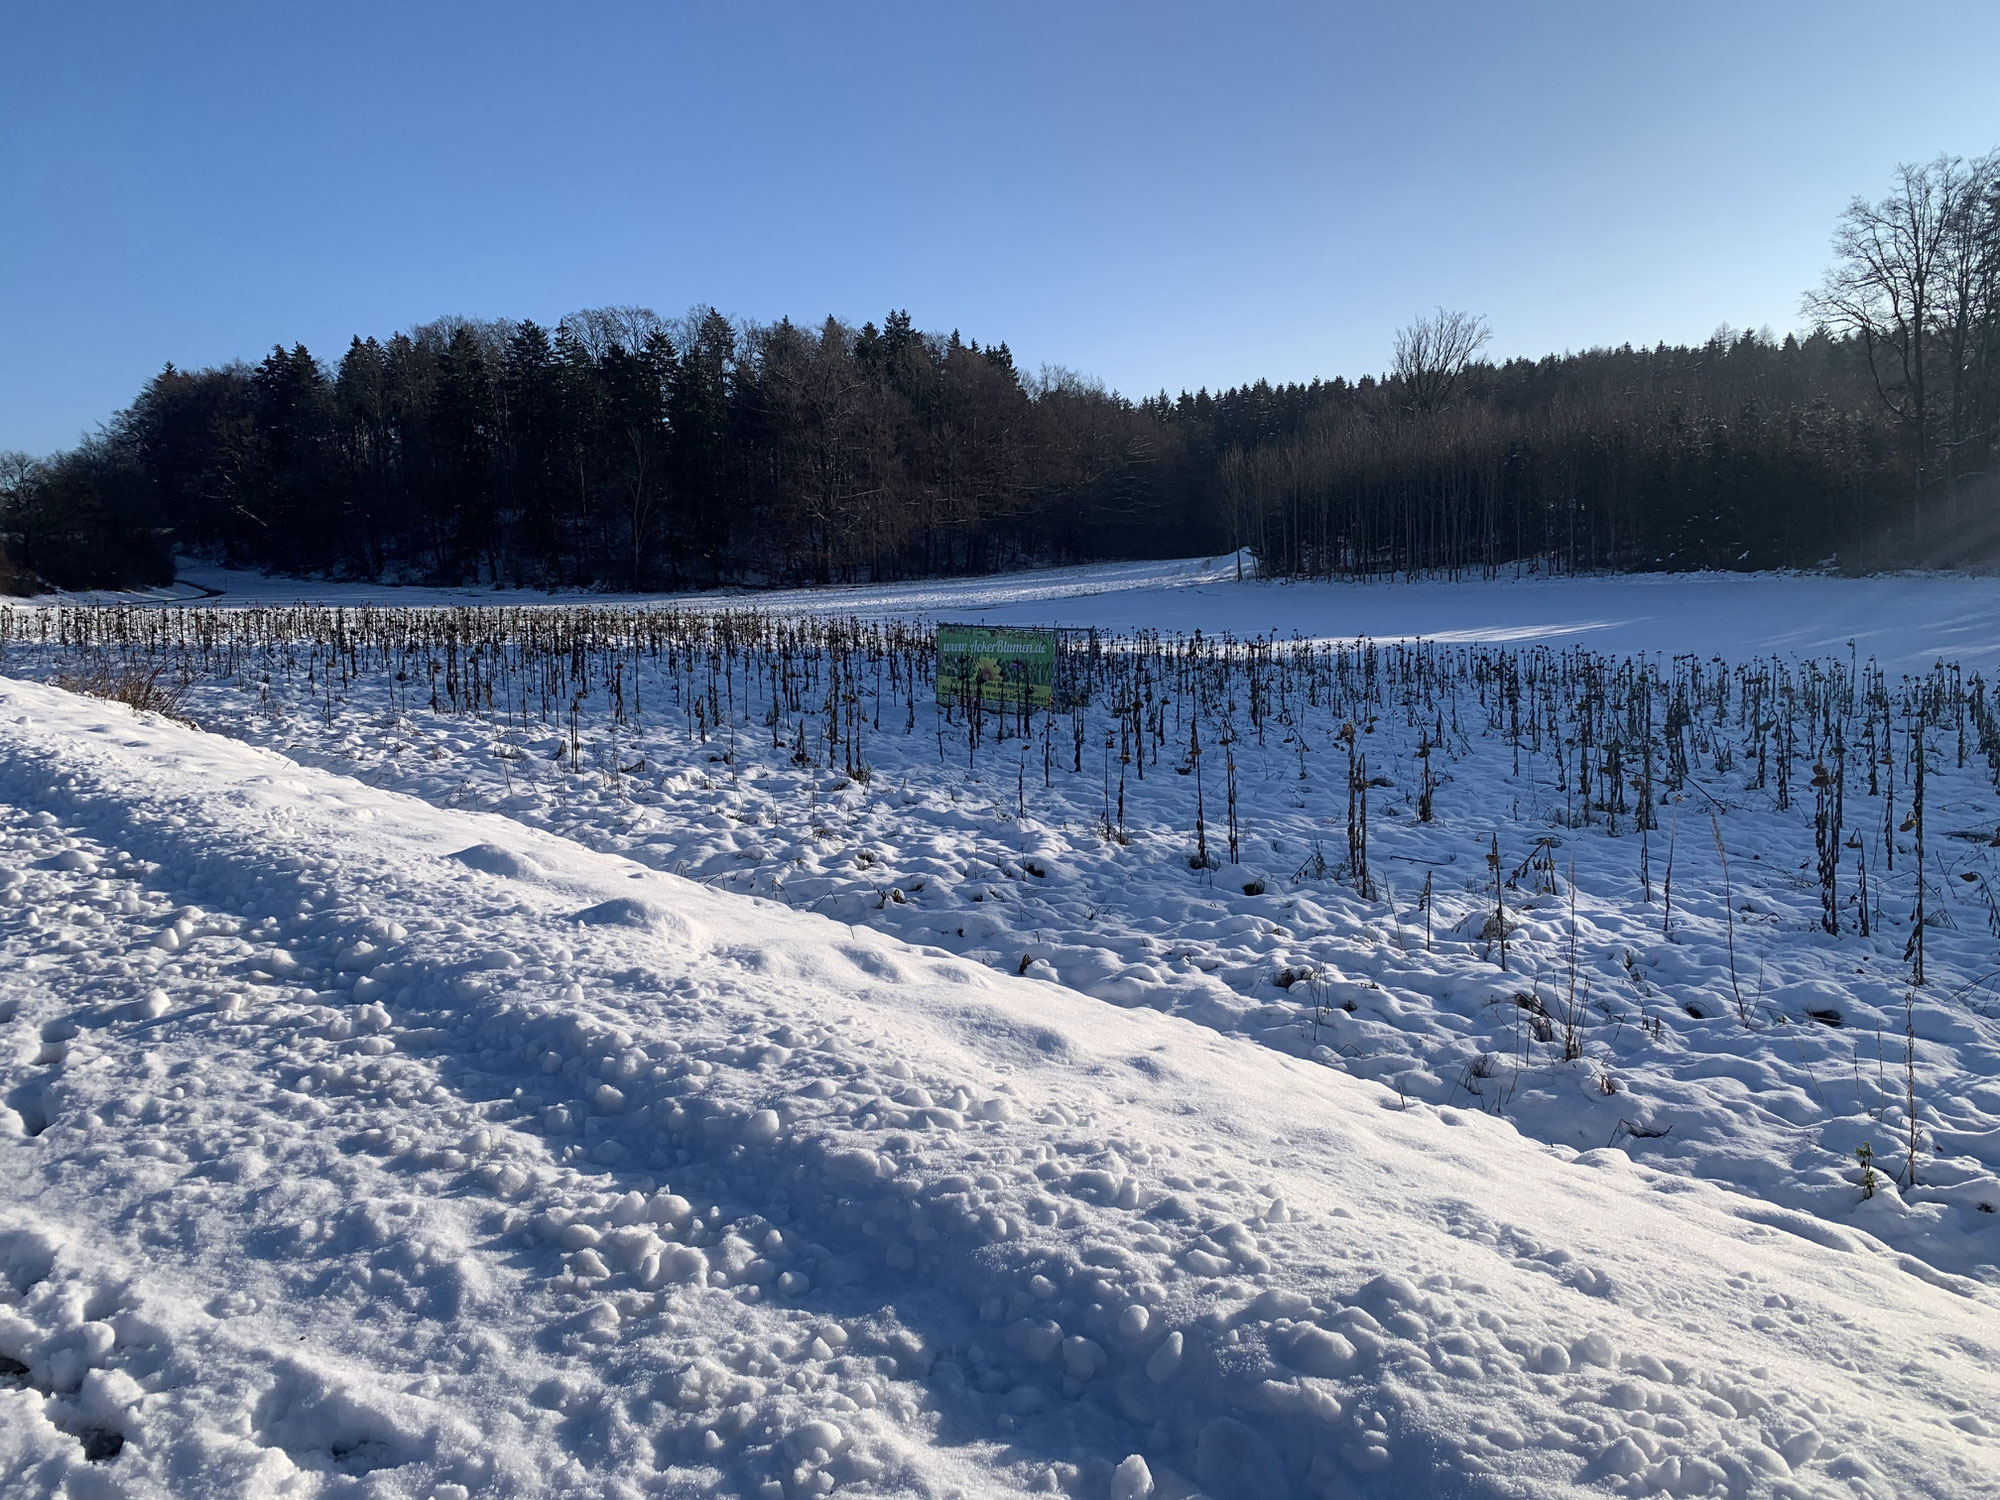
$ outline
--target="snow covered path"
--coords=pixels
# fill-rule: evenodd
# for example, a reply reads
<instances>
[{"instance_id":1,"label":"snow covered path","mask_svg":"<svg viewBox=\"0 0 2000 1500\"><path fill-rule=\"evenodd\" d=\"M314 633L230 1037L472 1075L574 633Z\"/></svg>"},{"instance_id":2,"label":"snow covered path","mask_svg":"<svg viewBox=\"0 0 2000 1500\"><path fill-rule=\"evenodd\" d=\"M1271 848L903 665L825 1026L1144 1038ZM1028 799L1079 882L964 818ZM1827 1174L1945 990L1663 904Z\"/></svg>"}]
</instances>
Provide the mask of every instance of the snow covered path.
<instances>
[{"instance_id":1,"label":"snow covered path","mask_svg":"<svg viewBox=\"0 0 2000 1500\"><path fill-rule=\"evenodd\" d=\"M2000 1468L2000 1309L1995 1296L1850 1231L1628 1160L1528 1143L1501 1120L1424 1103L1240 1039L675 878L495 816L451 811L54 689L0 681L0 1491L81 1495L856 1494L1146 1496L1693 1494L1978 1495Z\"/></svg>"}]
</instances>

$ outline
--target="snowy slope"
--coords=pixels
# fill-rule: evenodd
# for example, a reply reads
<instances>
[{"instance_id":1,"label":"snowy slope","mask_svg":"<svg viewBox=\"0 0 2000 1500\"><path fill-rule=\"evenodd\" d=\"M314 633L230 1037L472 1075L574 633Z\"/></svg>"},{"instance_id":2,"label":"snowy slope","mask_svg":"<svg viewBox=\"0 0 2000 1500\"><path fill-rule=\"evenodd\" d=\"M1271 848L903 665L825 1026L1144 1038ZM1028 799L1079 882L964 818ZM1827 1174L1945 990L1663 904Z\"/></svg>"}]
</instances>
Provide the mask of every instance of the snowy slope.
<instances>
[{"instance_id":1,"label":"snowy slope","mask_svg":"<svg viewBox=\"0 0 2000 1500\"><path fill-rule=\"evenodd\" d=\"M1321 641L1398 640L1585 647L1598 652L1742 656L1752 641L1760 650L1795 656L1846 656L1850 642L1892 672L1921 671L1940 658L1987 670L2000 660L2000 579L1935 574L1848 578L1784 574L1677 574L1353 582L1257 582L1245 557L1245 579L1239 582L1233 557L1053 570L1045 573L869 587L787 591L749 598L675 599L676 604L748 604L775 612L884 619L914 616L1002 624L1053 624L1123 634L1152 631L1308 638Z\"/></svg>"},{"instance_id":2,"label":"snowy slope","mask_svg":"<svg viewBox=\"0 0 2000 1500\"><path fill-rule=\"evenodd\" d=\"M2000 660L2000 579L1954 575L1905 575L1853 578L1782 574L1679 574L1322 583L1257 583L1231 554L1215 558L1082 566L986 577L833 588L650 596L680 607L750 607L782 614L884 619L918 617L1009 624L1054 624L1119 633L1186 630L1341 641L1360 639L1579 645L1603 652L1741 656L1749 647L1782 654L1847 656L1850 641L1892 673L1923 670L1940 657L1989 672ZM190 566L175 589L146 597L216 605L311 602L397 606L628 601L641 596L400 587L292 579Z\"/></svg>"},{"instance_id":3,"label":"snowy slope","mask_svg":"<svg viewBox=\"0 0 2000 1500\"><path fill-rule=\"evenodd\" d=\"M0 1488L11 1494L318 1495L829 1493L1160 1495L1982 1494L2000 1463L1996 1295L1841 1228L1601 1151L1545 1147L1484 1115L1425 1103L1242 1039L666 875L496 816L443 809L244 746L10 679L0 691L0 1379Z\"/></svg>"}]
</instances>

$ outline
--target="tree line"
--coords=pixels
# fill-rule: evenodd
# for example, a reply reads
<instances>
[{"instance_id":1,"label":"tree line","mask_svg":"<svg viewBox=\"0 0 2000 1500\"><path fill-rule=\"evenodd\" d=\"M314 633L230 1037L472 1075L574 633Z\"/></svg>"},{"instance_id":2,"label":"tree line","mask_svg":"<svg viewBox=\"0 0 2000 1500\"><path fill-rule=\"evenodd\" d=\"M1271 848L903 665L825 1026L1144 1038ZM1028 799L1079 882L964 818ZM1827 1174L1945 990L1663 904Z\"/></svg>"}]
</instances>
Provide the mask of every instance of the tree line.
<instances>
[{"instance_id":1,"label":"tree line","mask_svg":"<svg viewBox=\"0 0 2000 1500\"><path fill-rule=\"evenodd\" d=\"M1399 335L1394 368L1382 381L1229 393L1216 465L1229 530L1278 573L1313 576L1539 565L1555 569L1661 569L1992 564L2000 550L2000 154L1902 167L1883 200L1854 199L1836 228L1834 266L1801 304L1812 330L1802 337L1720 331L1702 346L1604 349L1558 358L1481 362L1482 320L1442 310Z\"/></svg>"},{"instance_id":2,"label":"tree line","mask_svg":"<svg viewBox=\"0 0 2000 1500\"><path fill-rule=\"evenodd\" d=\"M643 308L603 308L573 314L554 326L446 319L383 339L357 337L331 366L302 346L274 348L259 364L186 371L168 365L96 439L44 465L15 461L15 532L24 571L72 582L167 570L166 542L240 564L284 571L532 586L672 587L737 582L820 582L992 569L1038 558L1142 554L1197 531L1156 476L1153 424L1131 404L1066 371L1022 378L1007 347L917 332L902 312L876 325L738 325L709 308L672 323Z\"/></svg>"},{"instance_id":3,"label":"tree line","mask_svg":"<svg viewBox=\"0 0 2000 1500\"><path fill-rule=\"evenodd\" d=\"M2000 156L1904 167L1882 201L1855 200L1839 222L1828 276L1802 303L1810 331L1782 337L1724 329L1702 345L1604 348L1534 360L1483 360L1484 321L1442 310L1403 329L1386 375L1127 399L1062 369L1024 376L1007 346L917 331L905 312L863 326L737 323L706 307L672 321L641 308L596 308L544 325L448 318L383 338L355 337L336 363L280 345L257 364L159 372L94 438L49 459L0 455L0 590L167 582L176 548L279 572L535 587L655 588L872 579L985 571L1031 563L1254 550L1266 572L1310 577L1534 566L1556 570L1978 563L2000 556L1995 464L2000 428Z\"/></svg>"}]
</instances>

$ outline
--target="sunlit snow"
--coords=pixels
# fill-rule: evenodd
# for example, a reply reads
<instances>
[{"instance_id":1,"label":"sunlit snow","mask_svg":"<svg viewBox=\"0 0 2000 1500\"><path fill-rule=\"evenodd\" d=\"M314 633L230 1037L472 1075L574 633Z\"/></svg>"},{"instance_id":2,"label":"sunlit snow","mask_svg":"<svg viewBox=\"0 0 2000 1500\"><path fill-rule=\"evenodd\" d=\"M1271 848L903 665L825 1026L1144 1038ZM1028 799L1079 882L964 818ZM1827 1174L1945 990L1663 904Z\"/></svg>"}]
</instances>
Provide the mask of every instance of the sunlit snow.
<instances>
[{"instance_id":1,"label":"sunlit snow","mask_svg":"<svg viewBox=\"0 0 2000 1500\"><path fill-rule=\"evenodd\" d=\"M1119 762L1109 703L974 744L911 683L856 677L864 739L830 749L812 695L795 714L744 661L635 664L645 708L614 719L603 687L560 704L431 711L423 674L245 659L190 686L185 726L44 685L72 656L13 634L0 687L0 1485L8 1495L965 1495L1187 1496L1982 1495L2000 1464L2000 1049L1994 785L1977 736L1930 742L1928 984L1911 985L1910 749L1899 717L1880 791L1849 744L1841 936L1820 931L1808 762L1795 764L1782 810L1733 699L1654 828L1579 810L1559 734L1538 751L1473 690L1414 686L1464 644L1634 653L1877 662L1893 695L1940 657L1990 675L2000 643L2000 586L1972 579L1721 578L1264 586L1218 560L710 602L824 614L1440 643L1359 719L1371 774L1369 889L1341 876L1348 781L1331 700L1264 705L1260 735L1231 677L1233 740L1194 761L1165 676L1138 771ZM222 605L367 592L206 574ZM1236 762L1241 848L1225 852L1224 753ZM1420 749L1435 739L1435 820L1419 818ZM530 602L391 590L380 604ZM1213 865L1191 863L1199 798ZM1873 881L1865 939L1852 859Z\"/></svg>"}]
</instances>

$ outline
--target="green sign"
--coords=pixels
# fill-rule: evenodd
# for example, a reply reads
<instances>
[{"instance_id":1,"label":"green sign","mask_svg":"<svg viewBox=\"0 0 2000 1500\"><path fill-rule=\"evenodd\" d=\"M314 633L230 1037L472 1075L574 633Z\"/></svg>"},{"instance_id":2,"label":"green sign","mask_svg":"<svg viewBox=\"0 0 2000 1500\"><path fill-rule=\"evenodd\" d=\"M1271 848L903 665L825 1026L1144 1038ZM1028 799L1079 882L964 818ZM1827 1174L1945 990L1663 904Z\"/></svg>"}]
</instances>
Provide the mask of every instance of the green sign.
<instances>
[{"instance_id":1,"label":"green sign","mask_svg":"<svg viewBox=\"0 0 2000 1500\"><path fill-rule=\"evenodd\" d=\"M976 696L985 703L1026 704L1046 708L1052 704L1056 682L1058 633L1054 630L1028 627L1004 628L940 624L937 628L937 701L941 706L969 702Z\"/></svg>"}]
</instances>

